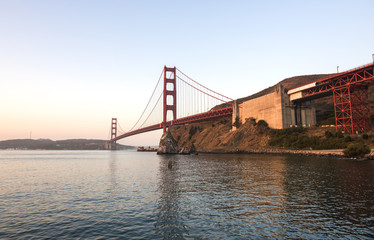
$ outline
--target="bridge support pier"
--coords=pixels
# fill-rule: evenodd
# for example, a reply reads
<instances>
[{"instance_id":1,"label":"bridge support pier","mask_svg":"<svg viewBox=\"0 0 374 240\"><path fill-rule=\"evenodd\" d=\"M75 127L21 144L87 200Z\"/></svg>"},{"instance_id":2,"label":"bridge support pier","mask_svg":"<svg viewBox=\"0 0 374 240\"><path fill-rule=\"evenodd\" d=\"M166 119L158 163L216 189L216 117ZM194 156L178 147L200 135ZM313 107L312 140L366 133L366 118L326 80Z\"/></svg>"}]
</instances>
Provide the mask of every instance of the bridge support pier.
<instances>
[{"instance_id":1,"label":"bridge support pier","mask_svg":"<svg viewBox=\"0 0 374 240\"><path fill-rule=\"evenodd\" d=\"M316 124L316 118L314 101L309 101L307 102L301 103L297 103L292 107L291 108L291 121L293 126L301 126L306 127L315 126Z\"/></svg>"},{"instance_id":2,"label":"bridge support pier","mask_svg":"<svg viewBox=\"0 0 374 240\"><path fill-rule=\"evenodd\" d=\"M352 134L365 133L371 130L370 108L369 104L368 93L368 85L363 85L353 86L349 85L343 88L333 89L334 104L335 112L336 126L336 130Z\"/></svg>"}]
</instances>

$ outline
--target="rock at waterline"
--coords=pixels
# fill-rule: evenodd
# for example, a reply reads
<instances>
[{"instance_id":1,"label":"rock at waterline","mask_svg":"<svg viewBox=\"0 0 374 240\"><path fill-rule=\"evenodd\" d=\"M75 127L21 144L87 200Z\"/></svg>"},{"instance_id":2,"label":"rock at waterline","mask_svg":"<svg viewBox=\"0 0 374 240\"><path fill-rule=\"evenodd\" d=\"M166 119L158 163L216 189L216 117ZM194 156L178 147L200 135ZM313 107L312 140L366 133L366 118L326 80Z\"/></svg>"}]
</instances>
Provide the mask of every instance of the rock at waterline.
<instances>
[{"instance_id":1,"label":"rock at waterline","mask_svg":"<svg viewBox=\"0 0 374 240\"><path fill-rule=\"evenodd\" d=\"M197 154L197 152L193 143L190 143L183 147L182 148L179 152L179 154Z\"/></svg>"},{"instance_id":2,"label":"rock at waterline","mask_svg":"<svg viewBox=\"0 0 374 240\"><path fill-rule=\"evenodd\" d=\"M167 131L161 136L159 147L157 151L157 154L176 154L180 151L179 150L177 143L169 131Z\"/></svg>"}]
</instances>

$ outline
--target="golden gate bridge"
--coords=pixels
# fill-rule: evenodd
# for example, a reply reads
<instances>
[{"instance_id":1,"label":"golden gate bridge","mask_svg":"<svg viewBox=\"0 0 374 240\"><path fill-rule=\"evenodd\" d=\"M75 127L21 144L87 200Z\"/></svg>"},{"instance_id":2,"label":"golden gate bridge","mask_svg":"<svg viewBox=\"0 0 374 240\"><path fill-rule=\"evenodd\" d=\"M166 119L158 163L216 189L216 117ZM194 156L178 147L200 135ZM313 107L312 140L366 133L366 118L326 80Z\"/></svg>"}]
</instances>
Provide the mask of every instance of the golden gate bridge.
<instances>
[{"instance_id":1,"label":"golden gate bridge","mask_svg":"<svg viewBox=\"0 0 374 240\"><path fill-rule=\"evenodd\" d=\"M156 85L148 102L140 117L130 130L122 133L119 131L117 118L112 118L110 138L109 142L111 149L115 149L116 141L133 135L156 130L161 129L165 132L167 127L174 125L179 125L198 122L205 121L232 115L233 108L232 105L232 99L208 88L194 80L188 76L176 67L171 68L165 66L162 71Z\"/></svg>"}]
</instances>

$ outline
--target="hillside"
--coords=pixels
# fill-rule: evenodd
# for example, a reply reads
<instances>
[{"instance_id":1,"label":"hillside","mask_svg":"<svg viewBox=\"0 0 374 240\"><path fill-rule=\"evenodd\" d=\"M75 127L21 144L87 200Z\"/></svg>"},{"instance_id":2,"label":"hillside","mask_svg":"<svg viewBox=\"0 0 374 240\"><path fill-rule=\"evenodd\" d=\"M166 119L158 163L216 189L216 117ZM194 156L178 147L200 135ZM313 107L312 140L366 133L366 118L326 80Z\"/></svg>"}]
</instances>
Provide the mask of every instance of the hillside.
<instances>
[{"instance_id":1,"label":"hillside","mask_svg":"<svg viewBox=\"0 0 374 240\"><path fill-rule=\"evenodd\" d=\"M314 82L320 79L330 76L332 74L316 74L314 75L309 75L297 76L289 78L287 78L274 85L261 91L249 96L237 99L238 103L241 103L248 100L252 99L274 92L275 88L276 85L281 84L287 89L285 90L294 88L298 86L304 85L309 83Z\"/></svg>"},{"instance_id":2,"label":"hillside","mask_svg":"<svg viewBox=\"0 0 374 240\"><path fill-rule=\"evenodd\" d=\"M321 149L342 148L352 141L363 141L360 136L352 138L335 133L335 128L322 128L318 127L306 129L301 131L292 129L282 132L282 130L272 130L266 127L259 125L255 122L248 121L235 131L231 131L231 118L228 118L215 121L199 123L180 126L172 126L169 130L177 142L180 149L193 143L197 151L202 152L234 152L238 151L251 152L272 152L278 149L288 148L295 149L309 149L311 145L316 149ZM287 89L310 83L331 75L329 74L316 74L312 75L297 76L285 79L273 86L252 95L238 99L239 103L262 96L275 91L275 86L280 83ZM315 100L317 120L317 125L335 125L335 118L333 100L333 96L330 96ZM369 87L369 98L372 117L374 112L374 87ZM374 136L369 135L369 139L364 142L374 148ZM336 138L327 138L325 135L327 130L335 134ZM225 107L226 103L215 107L215 109Z\"/></svg>"},{"instance_id":3,"label":"hillside","mask_svg":"<svg viewBox=\"0 0 374 240\"><path fill-rule=\"evenodd\" d=\"M253 119L248 120L235 131L231 131L231 118L224 119L208 122L191 124L180 126L173 125L169 129L170 133L176 141L179 149L193 145L197 152L222 153L242 152L257 153L289 153L323 155L327 155L323 150L334 149L344 149L351 143L356 143L368 145L372 149L374 146L374 135L369 135L345 136L341 133L336 133L333 127L324 128L320 127L306 128L270 129L264 121L257 122Z\"/></svg>"},{"instance_id":4,"label":"hillside","mask_svg":"<svg viewBox=\"0 0 374 240\"><path fill-rule=\"evenodd\" d=\"M104 150L106 141L105 140L83 139L77 139L59 140L55 141L48 139L36 139L38 140L30 139L16 139L10 140L0 141L0 149L23 149L32 150L36 149L47 150ZM136 147L123 145L118 144L116 149L123 150L129 149L133 149Z\"/></svg>"}]
</instances>

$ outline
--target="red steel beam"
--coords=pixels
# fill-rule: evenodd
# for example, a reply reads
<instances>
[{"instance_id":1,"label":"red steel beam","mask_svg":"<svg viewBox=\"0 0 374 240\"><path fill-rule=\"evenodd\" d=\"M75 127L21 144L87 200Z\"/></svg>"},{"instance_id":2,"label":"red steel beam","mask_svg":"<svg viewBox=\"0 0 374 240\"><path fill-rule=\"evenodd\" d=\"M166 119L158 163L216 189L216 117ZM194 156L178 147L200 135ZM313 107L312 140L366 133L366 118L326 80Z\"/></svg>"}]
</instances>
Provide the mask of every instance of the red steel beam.
<instances>
[{"instance_id":1,"label":"red steel beam","mask_svg":"<svg viewBox=\"0 0 374 240\"><path fill-rule=\"evenodd\" d=\"M302 93L303 97L311 97L322 94L335 91L335 90L346 87L352 85L368 85L373 83L374 79L374 63L357 68L328 77L315 82L317 86L307 89L303 90Z\"/></svg>"},{"instance_id":2,"label":"red steel beam","mask_svg":"<svg viewBox=\"0 0 374 240\"><path fill-rule=\"evenodd\" d=\"M233 107L231 106L229 107L223 108L206 112L190 116L182 118L177 119L171 122L172 125L180 125L190 123L194 123L203 121L210 120L221 117L232 115L233 109Z\"/></svg>"}]
</instances>

